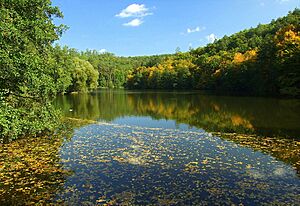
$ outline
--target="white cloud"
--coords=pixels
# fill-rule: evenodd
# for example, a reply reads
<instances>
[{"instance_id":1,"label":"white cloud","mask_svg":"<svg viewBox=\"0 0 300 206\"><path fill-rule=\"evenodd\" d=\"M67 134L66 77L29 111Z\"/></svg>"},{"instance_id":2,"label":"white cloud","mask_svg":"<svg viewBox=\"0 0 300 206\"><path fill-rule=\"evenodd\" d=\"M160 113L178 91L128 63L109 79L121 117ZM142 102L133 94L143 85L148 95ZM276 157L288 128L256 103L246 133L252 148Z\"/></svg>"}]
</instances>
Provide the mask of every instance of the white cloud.
<instances>
[{"instance_id":1,"label":"white cloud","mask_svg":"<svg viewBox=\"0 0 300 206\"><path fill-rule=\"evenodd\" d=\"M207 40L211 43L213 43L216 39L217 41L217 36L216 35L212 33L213 34L211 34L207 36L206 37Z\"/></svg>"},{"instance_id":2,"label":"white cloud","mask_svg":"<svg viewBox=\"0 0 300 206\"><path fill-rule=\"evenodd\" d=\"M123 9L118 15L117 13L116 17L124 18L131 17L142 17L150 15L152 15L152 13L148 12L150 10L143 4L132 4Z\"/></svg>"},{"instance_id":3,"label":"white cloud","mask_svg":"<svg viewBox=\"0 0 300 206\"><path fill-rule=\"evenodd\" d=\"M201 29L198 25L197 27L193 29L194 28L188 28L187 31L188 34L196 32L199 32L205 30L205 27L201 27Z\"/></svg>"},{"instance_id":4,"label":"white cloud","mask_svg":"<svg viewBox=\"0 0 300 206\"><path fill-rule=\"evenodd\" d=\"M181 32L180 35L187 35L192 33L204 31L204 30L207 28L203 26L203 27L198 26L194 28L187 28L186 32Z\"/></svg>"},{"instance_id":5,"label":"white cloud","mask_svg":"<svg viewBox=\"0 0 300 206\"><path fill-rule=\"evenodd\" d=\"M137 19L134 19L131 21L127 23L124 23L123 26L127 26L136 27L140 26L143 22L141 19L135 18Z\"/></svg>"},{"instance_id":6,"label":"white cloud","mask_svg":"<svg viewBox=\"0 0 300 206\"><path fill-rule=\"evenodd\" d=\"M108 51L105 49L101 49L100 48L99 53L104 53Z\"/></svg>"}]
</instances>

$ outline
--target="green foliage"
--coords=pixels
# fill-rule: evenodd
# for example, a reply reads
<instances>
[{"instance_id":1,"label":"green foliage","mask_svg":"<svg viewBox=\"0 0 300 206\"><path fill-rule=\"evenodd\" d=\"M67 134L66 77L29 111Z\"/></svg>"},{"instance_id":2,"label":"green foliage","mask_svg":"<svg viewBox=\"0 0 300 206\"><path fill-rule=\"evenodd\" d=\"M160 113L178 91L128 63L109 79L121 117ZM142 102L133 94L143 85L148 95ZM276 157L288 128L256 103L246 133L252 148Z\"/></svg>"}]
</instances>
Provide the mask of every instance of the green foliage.
<instances>
[{"instance_id":1,"label":"green foliage","mask_svg":"<svg viewBox=\"0 0 300 206\"><path fill-rule=\"evenodd\" d=\"M99 77L98 71L94 69L92 65L87 61L81 59L77 57L73 58L74 66L75 66L73 71L72 78L73 82L71 86L70 91L80 91L84 92L93 90L97 88L98 82L98 75Z\"/></svg>"},{"instance_id":2,"label":"green foliage","mask_svg":"<svg viewBox=\"0 0 300 206\"><path fill-rule=\"evenodd\" d=\"M72 76L74 71L73 71L75 67L73 59L75 56L74 51L68 48L69 47L64 47L62 48L57 45L52 50L51 55L51 59L48 63L52 65L53 68L52 72L53 70L52 76L54 80L56 88L57 93L64 93L68 91L68 89L72 84Z\"/></svg>"},{"instance_id":3,"label":"green foliage","mask_svg":"<svg viewBox=\"0 0 300 206\"><path fill-rule=\"evenodd\" d=\"M100 87L117 88L122 87L125 81L126 76L128 72L131 68L131 65L128 59L123 57L116 57L114 54L110 53L98 53L97 51L93 51L87 50L87 51L81 54L80 57L81 58L86 60L89 61L98 72L99 73L98 84Z\"/></svg>"},{"instance_id":4,"label":"green foliage","mask_svg":"<svg viewBox=\"0 0 300 206\"><path fill-rule=\"evenodd\" d=\"M174 89L198 89L242 92L248 94L264 94L300 96L300 57L300 10L297 9L286 16L268 24L242 31L229 37L226 36L212 44L184 53L178 51L173 55L165 55L130 57L119 57L109 53L101 53L89 50L80 53L67 47L52 46L54 42L58 39L66 27L62 25L58 26L53 23L53 19L63 15L58 8L51 5L51 0L1 0L0 5L0 70L0 130L1 140L10 140L21 136L34 135L54 129L57 121L58 114L51 106L51 99L59 93L74 92L88 92L98 87L119 88L125 86L129 88Z\"/></svg>"},{"instance_id":5,"label":"green foliage","mask_svg":"<svg viewBox=\"0 0 300 206\"><path fill-rule=\"evenodd\" d=\"M1 30L0 35L0 131L0 141L8 141L21 136L38 134L53 129L56 122L57 112L51 107L49 99L57 93L53 73L55 73L55 68L50 64L51 56L52 43L58 39L65 26L56 26L51 20L56 17L62 17L62 14L57 7L53 7L50 0L4 0L0 2L0 26Z\"/></svg>"},{"instance_id":6,"label":"green foliage","mask_svg":"<svg viewBox=\"0 0 300 206\"><path fill-rule=\"evenodd\" d=\"M200 69L200 74L196 75L197 79L193 81L198 83L195 88L204 89L209 89L225 91L234 91L249 94L263 95L264 94L299 96L299 81L300 75L299 68L299 53L300 49L298 41L299 37L300 10L296 9L285 17L280 18L266 25L258 25L258 27L242 31L229 37L226 36L213 44L191 51L192 55L196 57L195 62ZM290 54L284 55L280 55L284 51ZM281 40L281 44L277 42Z\"/></svg>"},{"instance_id":7,"label":"green foliage","mask_svg":"<svg viewBox=\"0 0 300 206\"><path fill-rule=\"evenodd\" d=\"M300 96L300 37L300 25L293 26L295 25L290 25L281 29L277 32L275 37L277 61L278 67L278 84L280 91L280 93L288 95L295 95Z\"/></svg>"},{"instance_id":8,"label":"green foliage","mask_svg":"<svg viewBox=\"0 0 300 206\"><path fill-rule=\"evenodd\" d=\"M185 54L178 52L170 58L167 58L154 66L139 67L133 70L129 76L127 86L129 88L188 89L186 88L194 89L215 90L225 92L235 92L254 95L279 95L300 96L300 10L296 9L285 17L274 20L269 24L264 25L260 24L255 28L253 28L239 32L229 37L225 36L221 39L216 41L212 44L193 50Z\"/></svg>"},{"instance_id":9,"label":"green foliage","mask_svg":"<svg viewBox=\"0 0 300 206\"><path fill-rule=\"evenodd\" d=\"M127 81L127 77L132 70L140 66L145 66L149 67L154 66L170 55L158 55L150 56L128 57L118 57L111 53L105 52L107 53L100 53L94 50L89 50L82 52L79 56L80 58L88 61L92 64L94 68L98 70L99 76L98 82L99 87L110 88L121 88L125 85Z\"/></svg>"},{"instance_id":10,"label":"green foliage","mask_svg":"<svg viewBox=\"0 0 300 206\"><path fill-rule=\"evenodd\" d=\"M58 125L60 116L57 110L49 103L41 103L37 101L31 99L13 100L13 102L6 102L8 101L0 101L0 133L1 135L0 142L8 142L12 140L16 139L20 137L31 136L35 136L44 134L48 132L53 132Z\"/></svg>"},{"instance_id":11,"label":"green foliage","mask_svg":"<svg viewBox=\"0 0 300 206\"><path fill-rule=\"evenodd\" d=\"M172 57L167 58L159 64L155 66L149 67L142 66L137 68L128 76L127 87L132 88L143 88L150 89L148 88L154 89L158 88L171 89L185 89L191 87L191 80L190 82L191 75L196 66L191 62L192 57L188 54L178 53Z\"/></svg>"},{"instance_id":12,"label":"green foliage","mask_svg":"<svg viewBox=\"0 0 300 206\"><path fill-rule=\"evenodd\" d=\"M0 23L1 31L0 64L1 69L0 82L0 90L6 89L10 92L24 95L46 97L51 94L55 93L53 78L50 76L51 72L48 63L51 44L58 39L63 27L54 25L51 21L53 17L61 17L62 15L58 8L51 6L50 0L25 1L25 0L5 0L0 2L0 14L1 21Z\"/></svg>"}]
</instances>

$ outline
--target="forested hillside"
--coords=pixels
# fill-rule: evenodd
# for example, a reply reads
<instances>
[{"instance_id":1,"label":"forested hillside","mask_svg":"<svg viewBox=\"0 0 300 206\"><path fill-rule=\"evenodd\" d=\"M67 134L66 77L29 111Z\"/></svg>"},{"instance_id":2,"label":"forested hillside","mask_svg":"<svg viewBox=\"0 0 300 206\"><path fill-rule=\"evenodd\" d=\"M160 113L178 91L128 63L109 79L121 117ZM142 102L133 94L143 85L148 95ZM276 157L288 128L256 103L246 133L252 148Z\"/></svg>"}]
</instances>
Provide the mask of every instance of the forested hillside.
<instances>
[{"instance_id":1,"label":"forested hillside","mask_svg":"<svg viewBox=\"0 0 300 206\"><path fill-rule=\"evenodd\" d=\"M178 52L168 55L141 56L133 57L121 57L117 56L112 53L101 53L95 50L89 50L82 52L66 47L62 48L56 46L53 53L57 57L56 62L61 68L65 68L64 72L71 71L64 77L71 77L73 74L73 85L78 81L77 87L63 86L60 92L83 91L88 91L89 86L80 85L80 81L85 81L84 78L74 81L75 76L78 76L81 70L73 71L67 68L71 67L72 63L65 62L73 62L74 58L89 62L98 73L93 75L98 76L97 82L99 87L110 88L120 88L125 87L131 89L185 89L208 90L230 93L235 93L247 95L266 95L299 96L300 92L299 84L300 78L299 66L300 36L299 32L300 18L300 10L296 9L285 17L274 20L269 24L263 25L261 24L256 27L242 31L230 36L226 36L204 47L197 48L187 52ZM68 82L67 78L65 80L61 82Z\"/></svg>"},{"instance_id":2,"label":"forested hillside","mask_svg":"<svg viewBox=\"0 0 300 206\"><path fill-rule=\"evenodd\" d=\"M142 66L135 69L130 75L127 84L128 88L192 89L213 90L227 92L238 92L243 94L264 95L279 95L300 96L300 10L296 9L285 17L274 20L269 24L264 25L260 24L255 28L248 29L235 34L231 36L225 36L221 39L209 45L192 50L187 53L180 53L180 52L155 66L149 67Z\"/></svg>"},{"instance_id":3,"label":"forested hillside","mask_svg":"<svg viewBox=\"0 0 300 206\"><path fill-rule=\"evenodd\" d=\"M99 74L99 87L110 88L122 88L126 82L128 76L133 69L142 66L150 67L158 64L167 57L172 55L160 55L148 56L126 57L121 57L117 56L112 53L104 52L106 53L100 53L95 50L91 51L92 50L86 50L88 51L78 53L78 56L82 59L89 61L93 66L94 68L98 70Z\"/></svg>"},{"instance_id":4,"label":"forested hillside","mask_svg":"<svg viewBox=\"0 0 300 206\"><path fill-rule=\"evenodd\" d=\"M130 89L189 89L210 90L226 92L239 92L243 94L264 95L277 95L300 96L300 10L296 9L285 17L276 20L266 25L259 25L255 28L242 31L229 37L226 36L204 47L198 48L185 53L180 52L170 55L164 55L129 57L118 57L111 53L102 53L92 50L80 52L73 48L53 46L67 27L63 25L55 25L52 19L64 17L58 7L52 7L51 0L22 1L16 0L0 0L0 7L0 133L0 141L8 141L20 137L34 135L40 135L55 129L59 123L59 114L51 105L52 99L58 94L77 92L89 92L99 87L114 88L126 87Z\"/></svg>"}]
</instances>

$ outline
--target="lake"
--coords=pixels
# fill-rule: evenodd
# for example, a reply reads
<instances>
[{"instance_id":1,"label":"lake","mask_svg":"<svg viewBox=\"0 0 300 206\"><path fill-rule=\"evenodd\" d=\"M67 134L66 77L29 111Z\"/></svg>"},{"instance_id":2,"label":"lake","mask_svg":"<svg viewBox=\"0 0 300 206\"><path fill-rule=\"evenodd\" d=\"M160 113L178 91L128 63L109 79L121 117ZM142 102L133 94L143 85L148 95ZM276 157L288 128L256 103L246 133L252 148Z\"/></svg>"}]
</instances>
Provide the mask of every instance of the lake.
<instances>
[{"instance_id":1,"label":"lake","mask_svg":"<svg viewBox=\"0 0 300 206\"><path fill-rule=\"evenodd\" d=\"M225 132L246 134L253 134L269 136L279 136L300 139L300 100L294 99L284 99L253 97L244 97L222 96L199 94L199 92L170 92L111 90L101 90L91 94L78 94L59 96L55 102L58 108L62 109L65 116L82 119L86 119L121 124L140 126L170 128L170 129L189 128L201 129L210 132Z\"/></svg>"},{"instance_id":2,"label":"lake","mask_svg":"<svg viewBox=\"0 0 300 206\"><path fill-rule=\"evenodd\" d=\"M0 178L7 178L0 185L0 204L14 204L22 200L24 204L45 203L56 203L70 205L240 205L296 205L300 203L300 100L253 97L218 96L191 91L191 92L100 90L90 94L72 94L57 97L54 103L69 120L77 123L67 129L62 135L32 140L21 140L2 147L0 154L3 166L8 171L0 170ZM47 160L45 164L40 164L41 160Z\"/></svg>"}]
</instances>

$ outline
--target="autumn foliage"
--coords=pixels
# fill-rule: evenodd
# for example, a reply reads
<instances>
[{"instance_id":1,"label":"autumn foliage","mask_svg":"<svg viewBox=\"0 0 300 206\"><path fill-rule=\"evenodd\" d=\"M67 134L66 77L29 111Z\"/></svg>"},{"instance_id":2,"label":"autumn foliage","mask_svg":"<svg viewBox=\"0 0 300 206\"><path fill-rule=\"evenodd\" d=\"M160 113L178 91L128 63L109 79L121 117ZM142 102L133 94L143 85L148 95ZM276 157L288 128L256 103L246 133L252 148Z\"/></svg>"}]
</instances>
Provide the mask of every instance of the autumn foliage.
<instances>
[{"instance_id":1,"label":"autumn foliage","mask_svg":"<svg viewBox=\"0 0 300 206\"><path fill-rule=\"evenodd\" d=\"M259 95L277 95L300 96L300 34L300 10L296 9L285 17L281 18L266 25L261 24L254 28L242 31L229 37L225 36L212 44L192 50L187 53L177 53L154 66L149 67L145 66L134 69L128 77L127 86L129 88L172 89L190 89L213 90L223 92L236 92L244 94Z\"/></svg>"}]
</instances>

